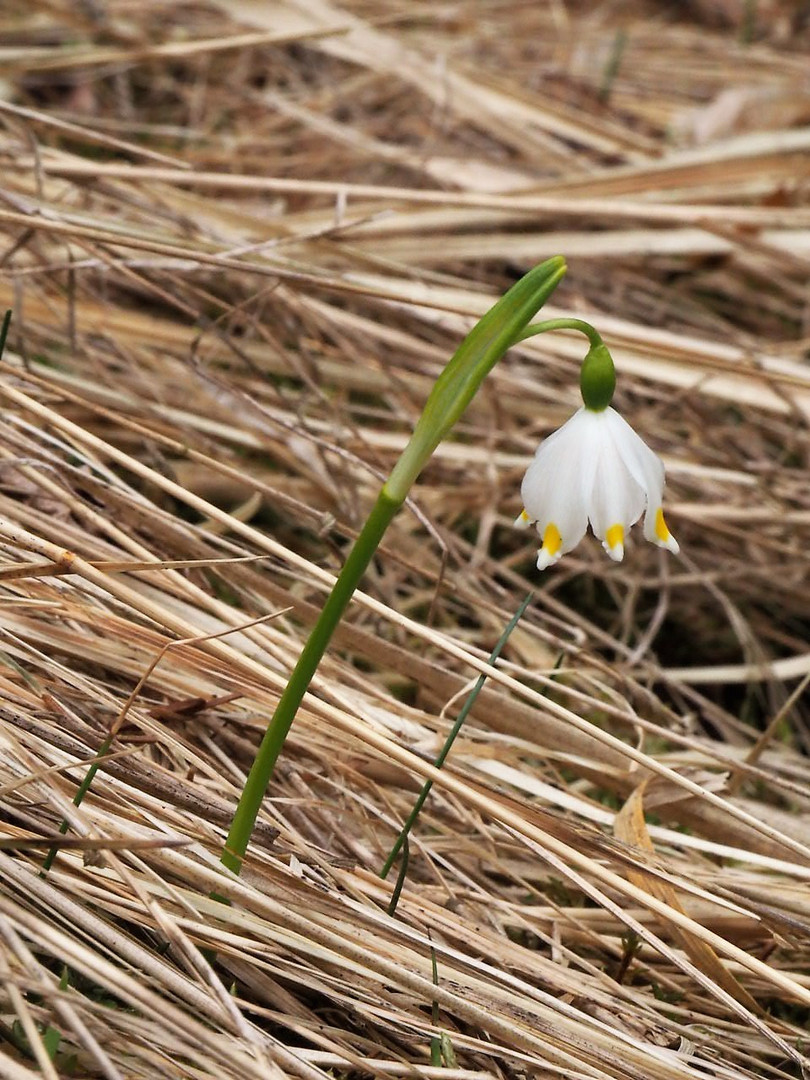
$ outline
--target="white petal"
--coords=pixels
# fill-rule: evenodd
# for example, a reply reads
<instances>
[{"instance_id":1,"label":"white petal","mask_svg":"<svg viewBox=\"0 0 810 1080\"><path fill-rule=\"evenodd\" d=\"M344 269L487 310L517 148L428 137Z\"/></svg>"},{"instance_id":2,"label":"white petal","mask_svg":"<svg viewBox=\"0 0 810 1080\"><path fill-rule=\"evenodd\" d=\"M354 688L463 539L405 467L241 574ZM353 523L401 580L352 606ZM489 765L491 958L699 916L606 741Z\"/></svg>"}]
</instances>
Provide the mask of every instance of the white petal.
<instances>
[{"instance_id":1,"label":"white petal","mask_svg":"<svg viewBox=\"0 0 810 1080\"><path fill-rule=\"evenodd\" d=\"M538 570L543 570L559 561L562 554L559 550L555 555L551 555L545 546L538 551L536 566Z\"/></svg>"},{"instance_id":2,"label":"white petal","mask_svg":"<svg viewBox=\"0 0 810 1080\"><path fill-rule=\"evenodd\" d=\"M622 540L611 545L606 538L602 546L610 558L617 562L621 562L623 560L624 552L624 545Z\"/></svg>"},{"instance_id":3,"label":"white petal","mask_svg":"<svg viewBox=\"0 0 810 1080\"><path fill-rule=\"evenodd\" d=\"M558 557L575 547L583 537L587 527L587 507L583 494L583 478L592 475L593 464L588 453L590 421L585 410L581 409L552 436L541 444L523 480L521 492L527 514L537 522L538 531L542 537L550 525L554 525L560 534L561 546L549 554Z\"/></svg>"},{"instance_id":4,"label":"white petal","mask_svg":"<svg viewBox=\"0 0 810 1080\"><path fill-rule=\"evenodd\" d=\"M644 490L646 502L646 511L644 523L644 535L650 542L661 543L656 531L656 518L662 502L665 473L663 462L659 458L623 418L615 412L615 419L612 423L612 429L627 469L636 481Z\"/></svg>"},{"instance_id":5,"label":"white petal","mask_svg":"<svg viewBox=\"0 0 810 1080\"><path fill-rule=\"evenodd\" d=\"M644 534L646 539L677 554L679 550L678 543L669 531L663 516L662 504L665 475L665 469L662 461L617 413L617 418L620 422L616 430L622 429L621 437L624 441L626 465L633 475L645 488L647 505L644 521Z\"/></svg>"},{"instance_id":6,"label":"white petal","mask_svg":"<svg viewBox=\"0 0 810 1080\"><path fill-rule=\"evenodd\" d=\"M613 419L619 416L612 410L605 410L601 417L599 445L596 449L596 469L590 503L589 515L594 534L605 542L610 531L618 526L625 532L640 516L646 503L645 493L627 467L622 453L621 432L617 440ZM615 544L606 544L606 550L615 557L620 557Z\"/></svg>"}]
</instances>

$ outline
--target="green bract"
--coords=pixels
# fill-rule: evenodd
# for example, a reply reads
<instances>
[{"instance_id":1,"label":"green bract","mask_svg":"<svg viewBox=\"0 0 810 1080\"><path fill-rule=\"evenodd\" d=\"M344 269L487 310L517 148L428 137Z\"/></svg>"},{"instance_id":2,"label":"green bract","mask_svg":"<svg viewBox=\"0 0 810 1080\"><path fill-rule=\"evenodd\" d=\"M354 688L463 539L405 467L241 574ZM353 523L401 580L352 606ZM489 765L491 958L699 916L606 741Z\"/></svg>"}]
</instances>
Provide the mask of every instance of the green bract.
<instances>
[{"instance_id":1,"label":"green bract","mask_svg":"<svg viewBox=\"0 0 810 1080\"><path fill-rule=\"evenodd\" d=\"M508 349L519 340L533 317L549 297L565 273L566 265L563 256L555 256L534 268L523 277L483 316L464 340L437 379L409 443L393 470L384 488L392 499L402 502L411 486L435 449L464 412L487 374Z\"/></svg>"}]
</instances>

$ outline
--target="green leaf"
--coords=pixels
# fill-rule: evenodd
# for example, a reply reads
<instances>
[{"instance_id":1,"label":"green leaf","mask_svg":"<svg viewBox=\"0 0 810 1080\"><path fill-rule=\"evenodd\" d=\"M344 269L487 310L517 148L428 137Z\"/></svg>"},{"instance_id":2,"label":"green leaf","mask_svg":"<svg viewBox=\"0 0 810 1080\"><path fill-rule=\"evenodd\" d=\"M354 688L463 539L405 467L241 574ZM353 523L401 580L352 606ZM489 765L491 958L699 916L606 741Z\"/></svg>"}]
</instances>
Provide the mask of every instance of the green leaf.
<instances>
[{"instance_id":1,"label":"green leaf","mask_svg":"<svg viewBox=\"0 0 810 1080\"><path fill-rule=\"evenodd\" d=\"M488 373L509 348L518 341L532 318L547 300L567 271L563 256L555 256L528 272L483 316L464 340L437 379L409 443L392 472L385 488L391 497L403 501L414 481L439 443L448 433L466 409Z\"/></svg>"}]
</instances>

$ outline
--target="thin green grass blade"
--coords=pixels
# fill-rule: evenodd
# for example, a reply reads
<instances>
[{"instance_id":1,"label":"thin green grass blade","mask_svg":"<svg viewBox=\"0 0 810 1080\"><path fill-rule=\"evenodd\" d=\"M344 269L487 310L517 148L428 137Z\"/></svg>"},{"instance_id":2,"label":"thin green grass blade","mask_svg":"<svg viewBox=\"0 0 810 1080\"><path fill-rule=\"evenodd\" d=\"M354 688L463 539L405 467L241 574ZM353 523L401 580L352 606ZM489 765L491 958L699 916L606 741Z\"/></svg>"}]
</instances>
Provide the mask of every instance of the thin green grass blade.
<instances>
[{"instance_id":1,"label":"thin green grass blade","mask_svg":"<svg viewBox=\"0 0 810 1080\"><path fill-rule=\"evenodd\" d=\"M380 877L386 879L413 826L416 821L433 786L433 780L427 780L424 785L380 872ZM465 702L439 753L434 762L436 768L442 767L459 732L486 681L486 674L480 675ZM494 665L518 622L525 612L534 594L530 591L507 625L489 657L489 663ZM389 905L389 915L394 913L402 886L398 880L398 887L392 896L392 901ZM402 862L406 869L406 859ZM401 869L400 877L404 876Z\"/></svg>"}]
</instances>

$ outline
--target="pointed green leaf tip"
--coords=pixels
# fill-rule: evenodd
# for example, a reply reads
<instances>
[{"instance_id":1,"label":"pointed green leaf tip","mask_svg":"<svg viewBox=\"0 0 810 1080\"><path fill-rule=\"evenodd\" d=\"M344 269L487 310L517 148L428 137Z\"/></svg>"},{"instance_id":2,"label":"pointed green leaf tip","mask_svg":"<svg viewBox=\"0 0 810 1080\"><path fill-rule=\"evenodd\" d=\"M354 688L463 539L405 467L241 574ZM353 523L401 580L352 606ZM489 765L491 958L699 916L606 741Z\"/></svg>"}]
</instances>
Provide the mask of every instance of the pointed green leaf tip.
<instances>
[{"instance_id":1,"label":"pointed green leaf tip","mask_svg":"<svg viewBox=\"0 0 810 1080\"><path fill-rule=\"evenodd\" d=\"M434 386L408 445L395 466L384 489L389 497L401 502L434 450L465 411L487 374L508 349L519 340L523 331L551 294L567 270L563 256L555 256L532 269L511 288L479 321L461 344L440 375Z\"/></svg>"},{"instance_id":2,"label":"pointed green leaf tip","mask_svg":"<svg viewBox=\"0 0 810 1080\"><path fill-rule=\"evenodd\" d=\"M592 346L582 363L580 374L580 387L585 407L593 411L602 411L610 405L615 389L616 381L615 370L612 358L606 346L601 344Z\"/></svg>"}]
</instances>

